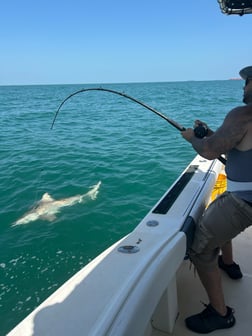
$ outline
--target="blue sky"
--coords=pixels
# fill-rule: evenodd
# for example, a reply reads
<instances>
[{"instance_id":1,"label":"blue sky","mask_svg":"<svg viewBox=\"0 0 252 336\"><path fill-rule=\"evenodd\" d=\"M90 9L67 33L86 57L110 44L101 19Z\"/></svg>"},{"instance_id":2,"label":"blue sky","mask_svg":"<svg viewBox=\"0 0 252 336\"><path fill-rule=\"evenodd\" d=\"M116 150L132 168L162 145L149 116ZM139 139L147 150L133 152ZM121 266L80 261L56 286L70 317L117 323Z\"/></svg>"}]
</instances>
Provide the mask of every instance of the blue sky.
<instances>
[{"instance_id":1,"label":"blue sky","mask_svg":"<svg viewBox=\"0 0 252 336\"><path fill-rule=\"evenodd\" d=\"M138 0L117 1L113 0L43 0L1 1L0 12L0 85L32 84L103 83L170 81L228 79L237 76L241 67L252 64L252 45L251 41L252 15L236 16L228 16L221 13L217 0L183 0L179 1L165 0L148 1Z\"/></svg>"}]
</instances>

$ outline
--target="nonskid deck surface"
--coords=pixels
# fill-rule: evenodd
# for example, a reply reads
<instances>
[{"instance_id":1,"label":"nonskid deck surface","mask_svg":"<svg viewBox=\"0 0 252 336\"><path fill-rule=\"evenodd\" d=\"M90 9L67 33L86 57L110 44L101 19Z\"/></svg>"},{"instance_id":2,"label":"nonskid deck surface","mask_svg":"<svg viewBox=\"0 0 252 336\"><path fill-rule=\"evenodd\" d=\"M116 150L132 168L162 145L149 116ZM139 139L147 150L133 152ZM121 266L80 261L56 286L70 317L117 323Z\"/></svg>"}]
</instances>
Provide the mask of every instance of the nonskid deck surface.
<instances>
[{"instance_id":1,"label":"nonskid deck surface","mask_svg":"<svg viewBox=\"0 0 252 336\"><path fill-rule=\"evenodd\" d=\"M209 335L228 336L235 336L242 335L246 336L251 335L252 325L252 317L251 313L252 309L252 247L252 227L242 233L233 240L234 256L235 261L239 264L243 273L243 278L240 280L231 280L223 271L222 274L223 286L227 305L231 306L235 311L236 325L230 329L214 331ZM190 268L190 261L184 261L178 272L177 280L179 308L179 317L172 335L177 336L181 336L200 335L190 331L185 327L184 320L187 317L202 311L204 307L201 302L208 303L208 300L205 292L193 267ZM158 336L165 335L164 333L153 332L152 336Z\"/></svg>"}]
</instances>

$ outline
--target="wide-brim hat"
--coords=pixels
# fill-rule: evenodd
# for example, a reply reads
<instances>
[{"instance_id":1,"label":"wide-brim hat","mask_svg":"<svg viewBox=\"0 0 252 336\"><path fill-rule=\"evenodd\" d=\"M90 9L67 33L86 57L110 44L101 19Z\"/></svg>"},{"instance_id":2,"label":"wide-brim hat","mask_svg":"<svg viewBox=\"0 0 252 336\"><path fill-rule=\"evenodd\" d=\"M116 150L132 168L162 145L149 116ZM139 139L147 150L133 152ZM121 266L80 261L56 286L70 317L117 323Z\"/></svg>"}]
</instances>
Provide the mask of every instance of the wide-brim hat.
<instances>
[{"instance_id":1,"label":"wide-brim hat","mask_svg":"<svg viewBox=\"0 0 252 336\"><path fill-rule=\"evenodd\" d=\"M240 73L241 78L243 78L245 80L249 79L247 78L252 78L252 66L247 66L249 67L246 67L240 70L239 75Z\"/></svg>"}]
</instances>

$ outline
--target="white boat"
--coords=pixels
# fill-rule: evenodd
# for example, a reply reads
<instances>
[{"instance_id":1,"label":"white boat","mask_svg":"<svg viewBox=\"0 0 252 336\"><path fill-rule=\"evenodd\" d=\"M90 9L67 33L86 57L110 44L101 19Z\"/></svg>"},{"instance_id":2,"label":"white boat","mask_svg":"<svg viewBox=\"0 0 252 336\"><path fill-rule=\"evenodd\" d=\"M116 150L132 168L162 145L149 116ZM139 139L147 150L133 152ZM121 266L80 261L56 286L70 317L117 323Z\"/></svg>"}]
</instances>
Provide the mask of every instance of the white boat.
<instances>
[{"instance_id":1,"label":"white boat","mask_svg":"<svg viewBox=\"0 0 252 336\"><path fill-rule=\"evenodd\" d=\"M223 165L219 160L209 161L198 155L194 159L164 195L131 233L107 249L66 282L10 332L8 336L27 336L31 335L42 336L57 335L112 336L195 335L184 326L184 318L204 309L200 301L208 302L206 295L198 278L190 267L190 262L185 258L187 246L191 241L195 224L212 197L218 176L223 173ZM237 322L233 328L219 331L215 335L250 335L252 325L251 319L252 297L252 267L249 261L252 255L249 245L252 234L252 230L248 230L233 241L235 258L241 265L244 275L243 280L233 281L223 274L224 288L228 305L237 308L236 316Z\"/></svg>"}]
</instances>

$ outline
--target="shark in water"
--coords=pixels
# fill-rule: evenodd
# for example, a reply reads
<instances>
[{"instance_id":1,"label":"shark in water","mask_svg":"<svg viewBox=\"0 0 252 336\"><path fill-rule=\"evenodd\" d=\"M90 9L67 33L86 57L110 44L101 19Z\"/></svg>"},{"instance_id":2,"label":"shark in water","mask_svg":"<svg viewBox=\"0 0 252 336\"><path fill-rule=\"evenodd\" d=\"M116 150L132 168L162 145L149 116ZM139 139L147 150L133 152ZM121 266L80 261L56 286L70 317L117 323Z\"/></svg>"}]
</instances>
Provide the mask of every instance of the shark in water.
<instances>
[{"instance_id":1,"label":"shark in water","mask_svg":"<svg viewBox=\"0 0 252 336\"><path fill-rule=\"evenodd\" d=\"M56 219L56 214L59 213L60 209L64 207L71 206L77 203L81 203L85 200L90 198L90 199L94 200L99 192L99 188L101 184L101 180L89 190L86 194L73 196L68 198L65 198L58 200L53 199L48 193L45 193L35 207L34 207L19 219L13 223L13 226L18 225L26 224L30 222L35 221L39 219L45 220L52 221Z\"/></svg>"}]
</instances>

